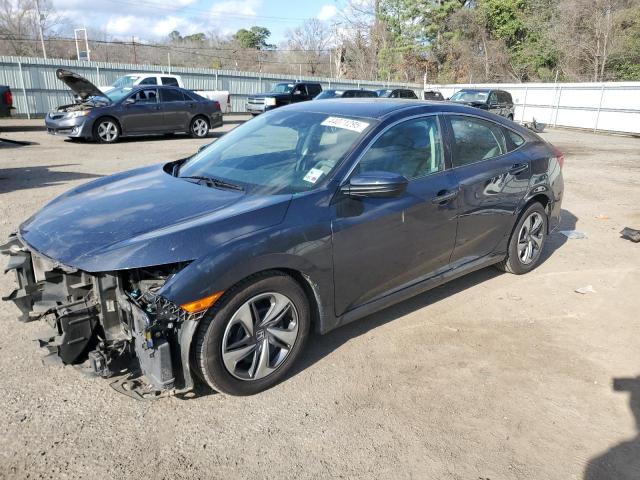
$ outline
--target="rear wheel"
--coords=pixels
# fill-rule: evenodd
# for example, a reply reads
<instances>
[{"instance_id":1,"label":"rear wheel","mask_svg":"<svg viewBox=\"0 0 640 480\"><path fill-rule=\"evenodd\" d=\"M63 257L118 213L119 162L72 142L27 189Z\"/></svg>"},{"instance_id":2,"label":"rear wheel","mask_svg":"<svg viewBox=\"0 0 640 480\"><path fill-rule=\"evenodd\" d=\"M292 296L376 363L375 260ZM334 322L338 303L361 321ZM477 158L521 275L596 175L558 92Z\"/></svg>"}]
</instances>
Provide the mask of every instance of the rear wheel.
<instances>
[{"instance_id":1,"label":"rear wheel","mask_svg":"<svg viewBox=\"0 0 640 480\"><path fill-rule=\"evenodd\" d=\"M250 278L227 293L221 305L205 318L197 333L194 354L195 366L201 378L215 390L232 395L251 395L272 387L284 378L302 351L310 329L310 313L308 301L302 288L289 276L276 272L266 273Z\"/></svg>"},{"instance_id":2,"label":"rear wheel","mask_svg":"<svg viewBox=\"0 0 640 480\"><path fill-rule=\"evenodd\" d=\"M499 269L510 273L519 274L527 273L537 267L540 261L542 251L546 240L548 219L545 209L541 204L536 202L530 205L521 216L512 233L509 243L507 257L501 262L495 265Z\"/></svg>"},{"instance_id":3,"label":"rear wheel","mask_svg":"<svg viewBox=\"0 0 640 480\"><path fill-rule=\"evenodd\" d=\"M194 137L199 138L203 138L207 136L209 131L209 124L207 120L203 117L199 116L194 118L191 122L190 129L190 134Z\"/></svg>"},{"instance_id":4,"label":"rear wheel","mask_svg":"<svg viewBox=\"0 0 640 480\"><path fill-rule=\"evenodd\" d=\"M94 140L100 143L115 143L118 139L120 135L120 129L118 123L112 118L107 117L99 119L94 123L93 134Z\"/></svg>"}]
</instances>

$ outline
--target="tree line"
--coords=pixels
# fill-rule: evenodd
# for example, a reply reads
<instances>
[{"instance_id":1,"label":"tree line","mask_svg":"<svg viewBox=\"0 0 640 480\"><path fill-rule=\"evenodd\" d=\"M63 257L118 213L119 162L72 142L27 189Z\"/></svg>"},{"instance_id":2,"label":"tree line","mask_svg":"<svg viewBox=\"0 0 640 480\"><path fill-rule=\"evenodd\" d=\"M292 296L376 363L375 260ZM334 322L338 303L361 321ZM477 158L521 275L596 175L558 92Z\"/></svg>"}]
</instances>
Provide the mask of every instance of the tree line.
<instances>
[{"instance_id":1,"label":"tree line","mask_svg":"<svg viewBox=\"0 0 640 480\"><path fill-rule=\"evenodd\" d=\"M175 30L160 42L149 42L139 38L115 38L104 32L90 32L91 60L102 61L213 68L277 73L290 76L307 75L378 80L384 82L470 83L492 82L640 80L640 0L343 0L339 14L330 21L310 19L289 30L281 42L273 43L269 29L259 25L241 29L232 35L221 35L214 31L184 35ZM0 0L0 55L42 56L42 46L38 36L38 22L42 27L48 57L76 58L76 45L69 32L74 29L71 20L57 15L50 0L40 0L40 23L34 14L34 0Z\"/></svg>"}]
</instances>

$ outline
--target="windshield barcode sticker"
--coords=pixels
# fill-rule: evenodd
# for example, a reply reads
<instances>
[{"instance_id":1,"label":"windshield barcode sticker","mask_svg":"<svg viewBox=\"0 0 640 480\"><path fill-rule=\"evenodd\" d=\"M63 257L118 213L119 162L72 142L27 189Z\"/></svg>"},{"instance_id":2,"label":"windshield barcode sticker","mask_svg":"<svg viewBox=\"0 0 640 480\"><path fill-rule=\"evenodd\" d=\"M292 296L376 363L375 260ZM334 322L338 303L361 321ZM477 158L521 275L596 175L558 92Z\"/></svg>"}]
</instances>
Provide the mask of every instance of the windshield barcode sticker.
<instances>
[{"instance_id":1,"label":"windshield barcode sticker","mask_svg":"<svg viewBox=\"0 0 640 480\"><path fill-rule=\"evenodd\" d=\"M366 129L369 125L369 123L351 119L336 117L329 117L323 121L321 125L345 129L353 131L360 133Z\"/></svg>"},{"instance_id":2,"label":"windshield barcode sticker","mask_svg":"<svg viewBox=\"0 0 640 480\"><path fill-rule=\"evenodd\" d=\"M303 180L310 183L315 184L318 180L324 173L321 169L312 168L305 176Z\"/></svg>"}]
</instances>

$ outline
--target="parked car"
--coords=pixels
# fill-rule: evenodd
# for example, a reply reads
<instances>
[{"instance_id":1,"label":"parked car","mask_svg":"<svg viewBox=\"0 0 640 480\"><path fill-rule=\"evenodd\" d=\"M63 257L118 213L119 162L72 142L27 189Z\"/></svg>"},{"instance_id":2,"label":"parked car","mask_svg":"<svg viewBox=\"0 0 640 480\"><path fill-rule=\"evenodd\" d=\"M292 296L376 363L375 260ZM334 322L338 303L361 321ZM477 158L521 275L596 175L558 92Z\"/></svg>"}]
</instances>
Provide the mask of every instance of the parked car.
<instances>
[{"instance_id":1,"label":"parked car","mask_svg":"<svg viewBox=\"0 0 640 480\"><path fill-rule=\"evenodd\" d=\"M488 89L463 89L453 94L449 101L461 103L497 114L507 118L513 121L515 108L513 101L510 93L504 90Z\"/></svg>"},{"instance_id":2,"label":"parked car","mask_svg":"<svg viewBox=\"0 0 640 480\"><path fill-rule=\"evenodd\" d=\"M149 86L154 85L170 86L186 88L180 75L160 73L135 73L128 74L118 78L112 85L98 87L102 92L106 92L116 89L126 89L138 86ZM220 104L223 115L231 112L231 103L229 91L195 90L194 92L201 97L216 101Z\"/></svg>"},{"instance_id":3,"label":"parked car","mask_svg":"<svg viewBox=\"0 0 640 480\"><path fill-rule=\"evenodd\" d=\"M112 143L124 136L186 132L195 137L206 137L210 129L222 126L223 121L219 103L202 97L191 91L176 87L158 86L140 86L116 89L103 93L84 78L68 70L60 69L55 74L81 99L81 103L61 106L55 111L49 112L45 118L47 130L50 134L79 138L91 139L101 143Z\"/></svg>"},{"instance_id":4,"label":"parked car","mask_svg":"<svg viewBox=\"0 0 640 480\"><path fill-rule=\"evenodd\" d=\"M12 93L9 86L0 85L0 117L11 117L13 108L13 98Z\"/></svg>"},{"instance_id":5,"label":"parked car","mask_svg":"<svg viewBox=\"0 0 640 480\"><path fill-rule=\"evenodd\" d=\"M322 92L322 88L319 83L301 82L291 82L289 83L279 83L275 85L270 92L249 96L246 107L248 112L255 116L261 113L286 105L310 100Z\"/></svg>"},{"instance_id":6,"label":"parked car","mask_svg":"<svg viewBox=\"0 0 640 480\"><path fill-rule=\"evenodd\" d=\"M435 101L443 101L445 100L441 92L437 90L425 90L423 93L423 98L424 100Z\"/></svg>"},{"instance_id":7,"label":"parked car","mask_svg":"<svg viewBox=\"0 0 640 480\"><path fill-rule=\"evenodd\" d=\"M381 89L376 91L378 97L385 98L395 98L414 99L418 98L413 90L405 89Z\"/></svg>"},{"instance_id":8,"label":"parked car","mask_svg":"<svg viewBox=\"0 0 640 480\"><path fill-rule=\"evenodd\" d=\"M340 90L335 90L324 90L313 99L315 100L335 98L376 98L377 96L375 91L366 90L362 89Z\"/></svg>"},{"instance_id":9,"label":"parked car","mask_svg":"<svg viewBox=\"0 0 640 480\"><path fill-rule=\"evenodd\" d=\"M18 286L7 298L19 307L25 320L45 319L56 328L40 342L68 365L89 360L98 375L109 376L128 363L145 374L139 382L122 384L121 391L141 396L190 390L196 377L218 391L236 395L255 394L286 378L296 360L302 356L311 330L324 333L473 271L492 265L515 274L524 274L539 266L548 234L558 226L563 195L563 155L537 135L501 117L462 105L386 99L336 99L288 106L271 111L240 126L191 157L103 177L68 191L28 219L0 250L9 256L7 268L17 275Z\"/></svg>"}]
</instances>

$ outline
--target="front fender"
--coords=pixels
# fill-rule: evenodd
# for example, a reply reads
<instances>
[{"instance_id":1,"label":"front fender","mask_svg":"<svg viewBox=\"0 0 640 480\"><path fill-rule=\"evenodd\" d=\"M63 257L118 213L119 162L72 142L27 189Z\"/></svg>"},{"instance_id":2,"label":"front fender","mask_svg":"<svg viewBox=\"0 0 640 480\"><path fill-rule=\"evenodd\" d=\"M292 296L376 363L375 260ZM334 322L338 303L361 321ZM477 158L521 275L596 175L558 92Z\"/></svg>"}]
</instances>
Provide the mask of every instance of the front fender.
<instances>
[{"instance_id":1,"label":"front fender","mask_svg":"<svg viewBox=\"0 0 640 480\"><path fill-rule=\"evenodd\" d=\"M333 317L327 318L323 312L333 312L333 278L330 222L326 220L311 220L300 222L294 221L289 222L266 229L228 243L220 247L210 254L194 261L178 273L169 279L158 293L174 303L180 305L226 290L255 273L273 269L294 271L304 278L314 293L320 312L319 329L324 332L331 324Z\"/></svg>"}]
</instances>

